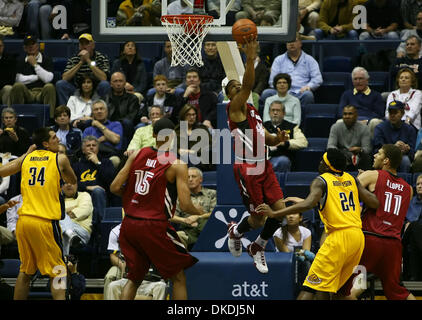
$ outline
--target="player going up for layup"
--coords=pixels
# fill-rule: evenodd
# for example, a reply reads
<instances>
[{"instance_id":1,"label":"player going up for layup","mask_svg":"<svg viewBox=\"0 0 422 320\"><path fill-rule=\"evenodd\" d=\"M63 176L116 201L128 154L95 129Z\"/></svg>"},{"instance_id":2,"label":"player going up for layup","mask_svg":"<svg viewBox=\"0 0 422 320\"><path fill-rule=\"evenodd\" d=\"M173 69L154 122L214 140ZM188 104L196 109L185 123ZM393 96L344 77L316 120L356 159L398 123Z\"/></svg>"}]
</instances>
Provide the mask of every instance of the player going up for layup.
<instances>
[{"instance_id":1,"label":"player going up for layup","mask_svg":"<svg viewBox=\"0 0 422 320\"><path fill-rule=\"evenodd\" d=\"M227 106L227 110L229 127L235 139L235 162L233 166L235 178L241 191L244 204L251 215L246 217L238 224L231 222L228 226L228 243L229 249L233 256L238 257L242 254L241 238L245 232L264 226L263 230L256 240L247 247L248 253L253 257L255 265L259 272L268 273L264 252L267 242L279 227L279 220L271 218L265 219L266 217L256 211L256 207L264 202L270 205L274 211L284 208L283 193L270 163L266 158L265 145L274 146L287 139L286 132L278 130L277 135L271 135L264 127L261 119L255 108L247 102L254 85L255 75L254 65L258 44L256 38L248 39L242 49L246 55L246 65L242 84L236 80L230 80L224 89L230 101Z\"/></svg>"},{"instance_id":2,"label":"player going up for layup","mask_svg":"<svg viewBox=\"0 0 422 320\"><path fill-rule=\"evenodd\" d=\"M321 299L330 299L330 293L336 293L352 274L354 269L359 263L364 247L364 236L361 229L362 225L360 216L361 212L360 199L370 208L376 208L380 205L376 196L361 186L359 182L352 176L344 171L346 164L346 157L337 149L328 149L320 163L318 170L320 174L312 183L310 187L310 192L305 200L297 198L287 198L286 202L290 200L299 203L275 212L266 204L258 206L257 211L273 218L280 217L289 214L307 211L318 205L321 219L324 224L327 237L317 253L303 284L303 289L297 297L301 300L309 300L314 298Z\"/></svg>"}]
</instances>

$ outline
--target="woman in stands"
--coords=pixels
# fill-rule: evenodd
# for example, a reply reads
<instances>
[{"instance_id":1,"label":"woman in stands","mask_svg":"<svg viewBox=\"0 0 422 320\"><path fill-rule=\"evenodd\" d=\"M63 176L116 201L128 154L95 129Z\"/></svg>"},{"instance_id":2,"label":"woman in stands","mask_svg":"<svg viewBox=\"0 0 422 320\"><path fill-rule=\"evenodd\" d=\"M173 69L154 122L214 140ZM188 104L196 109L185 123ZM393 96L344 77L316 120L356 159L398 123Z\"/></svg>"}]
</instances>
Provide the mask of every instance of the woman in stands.
<instances>
[{"instance_id":1,"label":"woman in stands","mask_svg":"<svg viewBox=\"0 0 422 320\"><path fill-rule=\"evenodd\" d=\"M413 125L417 130L421 129L421 111L422 95L421 91L417 89L418 85L417 79L414 72L408 68L402 68L397 74L396 78L396 82L397 90L391 92L387 99L386 117L388 117L388 107L389 103L393 101L399 101L405 103L405 112L402 119L408 124Z\"/></svg>"},{"instance_id":2,"label":"woman in stands","mask_svg":"<svg viewBox=\"0 0 422 320\"><path fill-rule=\"evenodd\" d=\"M284 73L280 73L275 76L273 82L274 87L277 91L276 95L268 97L265 101L265 104L263 114L263 122L271 120L269 114L270 105L274 101L281 101L285 108L285 115L284 119L290 122L295 124L300 125L301 121L301 104L299 99L289 94L288 91L290 89L292 80L289 74Z\"/></svg>"},{"instance_id":3,"label":"woman in stands","mask_svg":"<svg viewBox=\"0 0 422 320\"><path fill-rule=\"evenodd\" d=\"M311 246L312 240L311 231L303 225L303 217L302 213L287 214L285 217L286 224L277 229L274 235L274 240L277 250L281 252L294 252L298 261L298 269L299 277L298 284L302 284L308 272L315 255L311 250ZM302 290L298 286L296 294L297 294ZM287 197L285 201L290 200Z\"/></svg>"},{"instance_id":4,"label":"woman in stands","mask_svg":"<svg viewBox=\"0 0 422 320\"><path fill-rule=\"evenodd\" d=\"M126 77L126 83L125 88L126 92L134 94L137 96L140 102L144 99L144 95L147 88L148 82L147 72L144 63L139 55L135 42L131 41L124 42L122 49L121 47L120 57L113 62L112 67L111 74L117 71L124 73Z\"/></svg>"},{"instance_id":5,"label":"woman in stands","mask_svg":"<svg viewBox=\"0 0 422 320\"><path fill-rule=\"evenodd\" d=\"M181 109L179 116L180 122L176 125L175 130L177 138L177 152L181 159L188 163L188 166L195 166L199 168L203 171L215 170L215 165L212 164L212 137L207 127L198 121L197 110L194 106L187 104ZM208 136L208 141L202 141L201 137ZM204 147L198 149L199 146Z\"/></svg>"},{"instance_id":6,"label":"woman in stands","mask_svg":"<svg viewBox=\"0 0 422 320\"><path fill-rule=\"evenodd\" d=\"M90 125L91 116L92 112L92 103L100 98L96 91L96 82L93 76L89 74L85 74L79 86L79 90L76 90L75 94L70 97L67 104L71 112L71 116L70 120L73 126L83 130Z\"/></svg>"}]
</instances>

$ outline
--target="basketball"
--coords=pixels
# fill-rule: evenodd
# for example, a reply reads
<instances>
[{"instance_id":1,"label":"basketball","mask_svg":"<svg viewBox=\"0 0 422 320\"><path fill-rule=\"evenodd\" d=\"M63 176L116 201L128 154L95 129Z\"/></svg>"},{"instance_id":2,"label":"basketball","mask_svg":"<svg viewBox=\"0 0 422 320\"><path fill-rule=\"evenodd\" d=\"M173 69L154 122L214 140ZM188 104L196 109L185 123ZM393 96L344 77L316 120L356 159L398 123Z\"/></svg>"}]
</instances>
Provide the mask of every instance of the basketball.
<instances>
[{"instance_id":1,"label":"basketball","mask_svg":"<svg viewBox=\"0 0 422 320\"><path fill-rule=\"evenodd\" d=\"M251 35L257 36L257 27L255 23L251 20L249 19L238 19L240 20L236 21L232 27L232 36L233 38L237 43L244 44L245 42L243 37Z\"/></svg>"}]
</instances>

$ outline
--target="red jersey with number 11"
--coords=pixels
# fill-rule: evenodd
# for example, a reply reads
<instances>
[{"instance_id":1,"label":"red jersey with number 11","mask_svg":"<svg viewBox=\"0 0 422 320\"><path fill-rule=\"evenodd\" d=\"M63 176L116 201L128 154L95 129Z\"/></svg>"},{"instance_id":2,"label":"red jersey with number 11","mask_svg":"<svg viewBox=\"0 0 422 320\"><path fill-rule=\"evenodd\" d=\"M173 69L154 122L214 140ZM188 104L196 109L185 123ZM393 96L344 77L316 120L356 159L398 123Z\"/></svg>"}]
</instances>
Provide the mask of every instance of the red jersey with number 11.
<instances>
[{"instance_id":1,"label":"red jersey with number 11","mask_svg":"<svg viewBox=\"0 0 422 320\"><path fill-rule=\"evenodd\" d=\"M364 214L362 220L362 228L364 232L377 234L382 236L394 238L401 240L401 231L411 199L411 186L402 178L394 175L387 171L383 170L378 170L379 175L377 181L374 192L380 203L378 209L368 209Z\"/></svg>"},{"instance_id":2,"label":"red jersey with number 11","mask_svg":"<svg viewBox=\"0 0 422 320\"><path fill-rule=\"evenodd\" d=\"M169 220L174 214L176 205L177 195L176 183L169 183L166 177L165 172L172 164L177 159L173 152L160 152L156 149L151 147L145 147L139 152L132 164L123 197L123 206L126 214L134 218L158 220Z\"/></svg>"}]
</instances>

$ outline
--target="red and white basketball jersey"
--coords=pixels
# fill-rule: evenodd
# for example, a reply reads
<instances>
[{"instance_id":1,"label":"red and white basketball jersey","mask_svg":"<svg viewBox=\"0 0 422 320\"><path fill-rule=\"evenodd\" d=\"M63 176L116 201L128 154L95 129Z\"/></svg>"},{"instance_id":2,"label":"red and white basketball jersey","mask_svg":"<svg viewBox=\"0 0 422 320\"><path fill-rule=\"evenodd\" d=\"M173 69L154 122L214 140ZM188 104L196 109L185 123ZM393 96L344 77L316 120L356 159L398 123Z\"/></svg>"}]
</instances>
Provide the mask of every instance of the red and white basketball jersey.
<instances>
[{"instance_id":1,"label":"red and white basketball jersey","mask_svg":"<svg viewBox=\"0 0 422 320\"><path fill-rule=\"evenodd\" d=\"M401 240L400 234L403 224L411 199L411 186L402 178L394 175L387 171L383 170L378 170L379 175L374 192L380 203L378 209L367 209L362 218L362 229L367 232L377 234L382 236L396 238Z\"/></svg>"},{"instance_id":2,"label":"red and white basketball jersey","mask_svg":"<svg viewBox=\"0 0 422 320\"><path fill-rule=\"evenodd\" d=\"M132 164L123 197L123 206L126 214L135 218L161 220L169 220L174 214L177 197L176 183L169 183L166 177L165 172L172 164L176 160L176 156L171 152L158 152L158 150L152 147L145 147L139 152Z\"/></svg>"},{"instance_id":3,"label":"red and white basketball jersey","mask_svg":"<svg viewBox=\"0 0 422 320\"><path fill-rule=\"evenodd\" d=\"M266 159L265 134L265 130L260 116L258 112L251 104L247 103L247 108L246 119L243 121L238 123L230 120L229 113L230 103L228 103L226 110L228 118L228 126L231 131L235 141L234 146L236 161L242 161L246 160L255 161L262 161Z\"/></svg>"}]
</instances>

